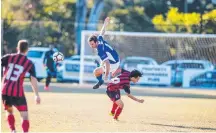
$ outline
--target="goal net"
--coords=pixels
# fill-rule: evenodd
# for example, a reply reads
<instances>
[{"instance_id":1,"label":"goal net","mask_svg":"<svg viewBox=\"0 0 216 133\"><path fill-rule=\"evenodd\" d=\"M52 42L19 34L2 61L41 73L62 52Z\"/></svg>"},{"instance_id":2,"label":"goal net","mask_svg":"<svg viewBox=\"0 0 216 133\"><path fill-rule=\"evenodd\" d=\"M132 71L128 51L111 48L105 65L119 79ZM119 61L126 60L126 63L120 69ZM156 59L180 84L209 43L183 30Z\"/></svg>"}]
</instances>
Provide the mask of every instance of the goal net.
<instances>
[{"instance_id":1,"label":"goal net","mask_svg":"<svg viewBox=\"0 0 216 133\"><path fill-rule=\"evenodd\" d=\"M131 57L135 58L134 61L139 58L148 57L147 60L155 60L159 65L167 61L172 60L206 60L214 64L216 63L216 35L209 35L187 34L178 34L156 33L150 33L128 32L114 32L106 31L104 38L119 54L121 62L127 58ZM97 52L89 47L87 40L90 35L94 33L100 33L96 31L83 31L82 34L81 49L80 82L81 84L85 82L84 78L85 76L85 62L84 58L88 56L97 56Z\"/></svg>"}]
</instances>

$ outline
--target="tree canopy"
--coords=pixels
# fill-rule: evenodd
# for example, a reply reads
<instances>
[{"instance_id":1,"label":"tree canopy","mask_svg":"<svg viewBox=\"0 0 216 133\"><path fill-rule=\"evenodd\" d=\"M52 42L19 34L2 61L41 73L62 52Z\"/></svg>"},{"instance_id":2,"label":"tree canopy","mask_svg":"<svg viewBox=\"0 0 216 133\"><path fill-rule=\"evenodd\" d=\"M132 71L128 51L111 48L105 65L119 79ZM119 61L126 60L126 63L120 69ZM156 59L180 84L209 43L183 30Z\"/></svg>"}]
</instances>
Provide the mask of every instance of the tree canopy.
<instances>
[{"instance_id":1,"label":"tree canopy","mask_svg":"<svg viewBox=\"0 0 216 133\"><path fill-rule=\"evenodd\" d=\"M204 0L194 1L190 5L189 3L187 13L184 13L185 8L183 2L178 0L116 0L103 0L104 4L103 12L99 19L101 20L98 24L98 28L100 28L103 21L106 16L111 16L113 23L108 28L109 30L141 32L179 32L200 33L201 22L202 20L202 33L216 33L216 20L215 22L216 14L215 5L211 3L211 0L205 0L204 7L201 2ZM36 46L46 46L51 43L54 44L62 50L66 56L74 54L75 38L76 0L2 0L3 37L3 41L7 43L10 48L15 48L17 41L24 38L28 39L31 45ZM91 9L94 5L96 0L86 0L87 11L86 20L82 23L85 25L88 21Z\"/></svg>"},{"instance_id":2,"label":"tree canopy","mask_svg":"<svg viewBox=\"0 0 216 133\"><path fill-rule=\"evenodd\" d=\"M200 30L204 33L214 33L216 30L215 25L216 27L215 17L216 19L216 10L214 10L207 12L201 16L201 15L202 14L193 12L194 13L185 13L179 12L178 8L170 8L170 9L165 17L161 14L155 16L152 20L156 28L157 29L164 32L181 33L179 32L196 33L200 33ZM200 27L200 26L202 22L204 28L200 29ZM210 26L209 28L209 23L210 23L215 26L214 27Z\"/></svg>"}]
</instances>

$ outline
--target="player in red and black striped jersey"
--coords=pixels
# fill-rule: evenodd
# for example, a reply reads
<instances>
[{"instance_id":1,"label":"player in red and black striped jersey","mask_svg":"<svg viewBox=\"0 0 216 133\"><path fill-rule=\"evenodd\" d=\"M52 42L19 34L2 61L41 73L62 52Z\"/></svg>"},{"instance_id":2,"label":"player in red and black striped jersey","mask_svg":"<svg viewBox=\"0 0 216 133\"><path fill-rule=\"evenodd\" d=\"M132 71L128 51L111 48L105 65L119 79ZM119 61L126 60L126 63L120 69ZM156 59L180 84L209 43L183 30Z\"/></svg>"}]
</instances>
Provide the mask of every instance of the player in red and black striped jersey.
<instances>
[{"instance_id":1,"label":"player in red and black striped jersey","mask_svg":"<svg viewBox=\"0 0 216 133\"><path fill-rule=\"evenodd\" d=\"M114 116L114 119L117 120L118 120L118 117L122 111L124 104L122 100L121 99L120 90L123 89L126 93L128 97L140 103L142 103L145 101L142 99L138 99L132 95L130 93L130 82L137 83L142 75L138 70L134 70L130 72L123 69L120 75L114 78L112 78L110 84L109 82L107 86L107 90L106 92L109 98L113 101L113 106L110 115Z\"/></svg>"},{"instance_id":2,"label":"player in red and black striped jersey","mask_svg":"<svg viewBox=\"0 0 216 133\"><path fill-rule=\"evenodd\" d=\"M2 57L1 60L1 66L5 68L3 75L2 84L2 99L4 107L7 113L7 120L11 131L15 131L15 118L14 118L12 106L15 106L20 113L22 118L22 124L23 132L28 132L29 127L28 112L26 99L24 93L23 83L24 79L26 73L29 72L31 76L31 80L32 88L35 94L35 99L37 104L41 103L40 102L40 98L38 92L38 88L34 65L26 56L26 55L28 51L28 42L25 40L21 40L18 42L17 49L18 53L12 54L8 54Z\"/></svg>"}]
</instances>

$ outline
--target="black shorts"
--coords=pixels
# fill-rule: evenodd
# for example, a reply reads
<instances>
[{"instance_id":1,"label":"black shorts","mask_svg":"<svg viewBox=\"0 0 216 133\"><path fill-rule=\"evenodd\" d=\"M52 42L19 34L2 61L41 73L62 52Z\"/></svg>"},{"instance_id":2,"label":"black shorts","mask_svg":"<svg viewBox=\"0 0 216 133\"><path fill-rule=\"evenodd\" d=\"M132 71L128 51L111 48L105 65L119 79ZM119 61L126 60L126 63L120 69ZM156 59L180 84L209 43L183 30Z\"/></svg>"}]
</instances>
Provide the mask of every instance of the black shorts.
<instances>
[{"instance_id":1,"label":"black shorts","mask_svg":"<svg viewBox=\"0 0 216 133\"><path fill-rule=\"evenodd\" d=\"M119 100L121 98L120 91L121 90L111 91L107 90L106 92L108 96L113 102Z\"/></svg>"},{"instance_id":2,"label":"black shorts","mask_svg":"<svg viewBox=\"0 0 216 133\"><path fill-rule=\"evenodd\" d=\"M15 97L4 95L2 95L2 100L5 111L6 110L10 107L14 106L20 111L26 111L28 110L27 105L26 98L24 97Z\"/></svg>"}]
</instances>

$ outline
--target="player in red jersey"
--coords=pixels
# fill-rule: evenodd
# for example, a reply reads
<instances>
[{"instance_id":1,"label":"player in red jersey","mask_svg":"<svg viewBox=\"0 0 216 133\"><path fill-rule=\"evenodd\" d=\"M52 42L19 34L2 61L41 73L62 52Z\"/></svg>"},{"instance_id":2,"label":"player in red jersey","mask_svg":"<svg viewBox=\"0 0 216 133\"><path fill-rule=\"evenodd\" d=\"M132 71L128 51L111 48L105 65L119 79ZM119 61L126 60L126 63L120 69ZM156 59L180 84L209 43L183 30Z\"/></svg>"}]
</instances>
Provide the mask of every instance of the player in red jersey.
<instances>
[{"instance_id":1,"label":"player in red jersey","mask_svg":"<svg viewBox=\"0 0 216 133\"><path fill-rule=\"evenodd\" d=\"M118 120L118 118L123 109L124 105L123 101L121 100L120 89L124 89L128 97L140 103L142 103L145 101L142 99L138 99L132 95L130 93L130 82L137 83L142 75L138 70L134 70L130 72L123 69L120 75L112 79L110 83L109 82L107 86L107 90L106 92L109 98L113 101L113 106L110 115L114 116L114 119L117 120Z\"/></svg>"},{"instance_id":2,"label":"player in red jersey","mask_svg":"<svg viewBox=\"0 0 216 133\"><path fill-rule=\"evenodd\" d=\"M4 109L6 110L7 114L7 119L9 127L13 133L14 131L15 133L15 119L13 114L13 110L12 106L15 106L20 113L22 120L22 126L23 132L28 132L29 126L28 111L26 99L24 93L23 83L26 72L29 72L31 76L31 82L32 88L35 94L35 99L37 104L41 103L40 102L40 98L38 92L38 88L34 64L28 59L27 59L26 55L28 51L28 42L25 40L21 40L18 42L17 49L18 53L12 54L8 54L2 57L1 60L1 66L5 68L3 75L2 84L2 98Z\"/></svg>"}]
</instances>

